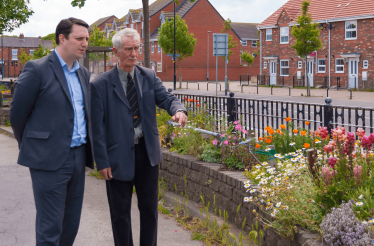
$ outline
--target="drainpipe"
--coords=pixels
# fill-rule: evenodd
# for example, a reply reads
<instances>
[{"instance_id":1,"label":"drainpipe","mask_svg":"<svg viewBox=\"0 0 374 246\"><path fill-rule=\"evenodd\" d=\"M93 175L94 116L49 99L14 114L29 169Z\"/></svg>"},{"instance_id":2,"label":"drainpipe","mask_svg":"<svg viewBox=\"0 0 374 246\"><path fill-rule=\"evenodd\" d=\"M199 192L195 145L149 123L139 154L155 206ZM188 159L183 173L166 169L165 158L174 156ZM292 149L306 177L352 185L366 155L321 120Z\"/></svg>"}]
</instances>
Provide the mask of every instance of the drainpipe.
<instances>
[{"instance_id":1,"label":"drainpipe","mask_svg":"<svg viewBox=\"0 0 374 246\"><path fill-rule=\"evenodd\" d=\"M326 22L326 23L328 27L329 33L329 89L331 86L331 30L327 19Z\"/></svg>"},{"instance_id":2,"label":"drainpipe","mask_svg":"<svg viewBox=\"0 0 374 246\"><path fill-rule=\"evenodd\" d=\"M261 31L258 27L258 29L260 32L260 80L262 76L262 29Z\"/></svg>"}]
</instances>

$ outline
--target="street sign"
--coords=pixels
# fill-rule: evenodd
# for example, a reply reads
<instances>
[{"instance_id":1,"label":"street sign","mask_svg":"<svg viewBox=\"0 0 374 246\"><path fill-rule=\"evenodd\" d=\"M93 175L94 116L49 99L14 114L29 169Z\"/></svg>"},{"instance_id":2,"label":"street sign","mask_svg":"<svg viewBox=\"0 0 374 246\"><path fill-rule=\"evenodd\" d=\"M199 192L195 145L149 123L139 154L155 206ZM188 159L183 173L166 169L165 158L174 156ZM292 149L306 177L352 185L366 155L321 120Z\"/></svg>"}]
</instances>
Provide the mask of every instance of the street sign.
<instances>
[{"instance_id":1,"label":"street sign","mask_svg":"<svg viewBox=\"0 0 374 246\"><path fill-rule=\"evenodd\" d=\"M228 54L228 34L226 33L224 34L220 33L214 33L213 36L213 56L227 56Z\"/></svg>"},{"instance_id":2,"label":"street sign","mask_svg":"<svg viewBox=\"0 0 374 246\"><path fill-rule=\"evenodd\" d=\"M169 54L171 53L167 54L167 56L172 57L174 56L174 54ZM176 57L180 57L180 54L175 54L175 58Z\"/></svg>"}]
</instances>

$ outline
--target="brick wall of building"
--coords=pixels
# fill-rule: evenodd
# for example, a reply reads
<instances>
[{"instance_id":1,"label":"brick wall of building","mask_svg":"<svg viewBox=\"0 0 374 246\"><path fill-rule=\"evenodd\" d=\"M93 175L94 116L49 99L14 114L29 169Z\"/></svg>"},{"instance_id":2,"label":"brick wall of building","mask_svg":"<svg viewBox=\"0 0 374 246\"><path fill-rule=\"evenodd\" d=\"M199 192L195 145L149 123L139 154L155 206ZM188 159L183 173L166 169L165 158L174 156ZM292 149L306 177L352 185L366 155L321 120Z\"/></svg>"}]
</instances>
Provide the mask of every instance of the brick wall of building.
<instances>
[{"instance_id":1,"label":"brick wall of building","mask_svg":"<svg viewBox=\"0 0 374 246\"><path fill-rule=\"evenodd\" d=\"M29 55L30 54L30 50L38 50L35 48L30 48L10 47L4 47L3 53L4 59L4 77L18 77L20 73L23 69L24 65L19 62L21 61L17 58L16 62L12 62L12 49L17 49L17 56L20 56L22 52L21 48L22 49ZM0 65L0 75L1 73L1 63ZM0 53L0 61L1 59L1 51Z\"/></svg>"}]
</instances>

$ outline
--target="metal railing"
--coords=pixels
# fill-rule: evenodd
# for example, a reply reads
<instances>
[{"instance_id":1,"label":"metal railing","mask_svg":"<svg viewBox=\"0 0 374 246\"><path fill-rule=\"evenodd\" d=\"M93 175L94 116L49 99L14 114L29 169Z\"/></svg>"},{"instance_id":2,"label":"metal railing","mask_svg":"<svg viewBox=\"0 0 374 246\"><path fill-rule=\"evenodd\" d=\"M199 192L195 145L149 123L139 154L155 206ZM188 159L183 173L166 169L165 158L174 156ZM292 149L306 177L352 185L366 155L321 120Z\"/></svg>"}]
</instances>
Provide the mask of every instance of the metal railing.
<instances>
[{"instance_id":1,"label":"metal railing","mask_svg":"<svg viewBox=\"0 0 374 246\"><path fill-rule=\"evenodd\" d=\"M209 84L213 84L216 85L216 82L207 82L207 90L208 92L208 88ZM219 86L221 92L221 83L217 82L217 83Z\"/></svg>"},{"instance_id":2,"label":"metal railing","mask_svg":"<svg viewBox=\"0 0 374 246\"><path fill-rule=\"evenodd\" d=\"M188 84L191 83L197 83L198 87L198 91L199 89L199 82L191 81L187 81L187 90L188 88Z\"/></svg>"},{"instance_id":3,"label":"metal railing","mask_svg":"<svg viewBox=\"0 0 374 246\"><path fill-rule=\"evenodd\" d=\"M185 94L175 94L183 102L189 103L188 110L195 113L203 108L209 112L215 119L217 125L226 124L233 121L238 120L249 130L255 130L257 138L262 136L266 126L271 126L276 129L282 124L286 125L285 119L290 116L296 128L301 127L313 131L319 128L319 126L326 126L330 130L337 126L346 127L346 130L355 133L358 128L363 128L367 134L374 132L373 121L373 108L351 107L333 106L330 98L326 98L326 104L311 104L300 102L299 103L291 102L251 99L234 97L234 93L230 92L230 97L224 96L220 97ZM199 100L199 107L194 103L189 102ZM305 124L308 120L309 124Z\"/></svg>"}]
</instances>

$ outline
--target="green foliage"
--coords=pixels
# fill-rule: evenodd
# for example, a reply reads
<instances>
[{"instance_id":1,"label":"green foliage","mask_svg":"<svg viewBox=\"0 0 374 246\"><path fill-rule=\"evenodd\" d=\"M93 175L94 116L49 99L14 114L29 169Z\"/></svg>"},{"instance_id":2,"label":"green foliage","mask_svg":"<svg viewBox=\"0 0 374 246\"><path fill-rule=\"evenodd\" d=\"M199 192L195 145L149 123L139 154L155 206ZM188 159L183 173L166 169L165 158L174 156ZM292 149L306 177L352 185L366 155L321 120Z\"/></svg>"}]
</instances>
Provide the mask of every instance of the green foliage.
<instances>
[{"instance_id":1,"label":"green foliage","mask_svg":"<svg viewBox=\"0 0 374 246\"><path fill-rule=\"evenodd\" d=\"M103 178L99 172L98 173L96 166L96 162L95 164L94 171L90 171L88 174L88 176L92 176L97 178L98 179L103 179Z\"/></svg>"},{"instance_id":2,"label":"green foliage","mask_svg":"<svg viewBox=\"0 0 374 246\"><path fill-rule=\"evenodd\" d=\"M89 46L112 47L112 38L115 33L116 32L111 33L107 39L105 32L104 31L100 31L100 29L95 25L91 32L91 34L88 41ZM104 59L104 54L102 53L90 53L89 56L90 61L97 62ZM109 60L109 56L107 53L106 60Z\"/></svg>"},{"instance_id":3,"label":"green foliage","mask_svg":"<svg viewBox=\"0 0 374 246\"><path fill-rule=\"evenodd\" d=\"M52 33L47 35L43 37L42 36L42 40L55 40L55 33Z\"/></svg>"},{"instance_id":4,"label":"green foliage","mask_svg":"<svg viewBox=\"0 0 374 246\"><path fill-rule=\"evenodd\" d=\"M5 119L5 125L9 127L11 127L11 125L8 119Z\"/></svg>"},{"instance_id":5,"label":"green foliage","mask_svg":"<svg viewBox=\"0 0 374 246\"><path fill-rule=\"evenodd\" d=\"M318 27L318 23L312 22L311 14L308 14L308 9L311 2L304 0L301 5L302 9L302 15L297 17L296 24L292 28L292 34L295 38L295 44L291 46L296 52L296 54L302 58L305 58L306 63L307 56L313 52L319 50L323 48L321 39L319 38L320 34L320 30ZM309 97L310 95L310 83L308 79L307 84L307 91Z\"/></svg>"},{"instance_id":6,"label":"green foliage","mask_svg":"<svg viewBox=\"0 0 374 246\"><path fill-rule=\"evenodd\" d=\"M198 156L200 157L203 161L213 163L220 163L221 161L221 149L216 146L212 144L204 144L199 148L202 149L202 154Z\"/></svg>"},{"instance_id":7,"label":"green foliage","mask_svg":"<svg viewBox=\"0 0 374 246\"><path fill-rule=\"evenodd\" d=\"M33 55L29 54L25 54L27 53L22 49L21 48L21 53L18 57L20 61L21 64L24 65L29 61L32 60L39 59L50 54L50 50L46 47L45 48L40 44L39 44L37 49L35 50L34 51Z\"/></svg>"},{"instance_id":8,"label":"green foliage","mask_svg":"<svg viewBox=\"0 0 374 246\"><path fill-rule=\"evenodd\" d=\"M248 63L248 67L249 65L250 67L253 62L255 58L252 54L246 51L244 51L240 56L242 60L243 60Z\"/></svg>"},{"instance_id":9,"label":"green foliage","mask_svg":"<svg viewBox=\"0 0 374 246\"><path fill-rule=\"evenodd\" d=\"M227 58L228 62L233 54L234 54L232 49L237 47L237 42L233 40L233 36L232 35L228 35L228 49L229 49ZM228 19L224 21L223 28L221 31L223 33L227 33L232 29L231 22L231 21L228 17ZM222 58L225 62L225 57L223 57Z\"/></svg>"},{"instance_id":10,"label":"green foliage","mask_svg":"<svg viewBox=\"0 0 374 246\"><path fill-rule=\"evenodd\" d=\"M26 53L24 49L23 48L19 51L21 51L21 53L22 54L18 55L19 62L21 65L25 65L28 61L32 60L32 56L30 53L29 55L27 54Z\"/></svg>"},{"instance_id":11,"label":"green foliage","mask_svg":"<svg viewBox=\"0 0 374 246\"><path fill-rule=\"evenodd\" d=\"M0 6L0 34L4 33L5 32L11 32L16 28L17 28L22 24L28 22L29 17L35 12L28 8L29 0L2 0Z\"/></svg>"}]
</instances>

